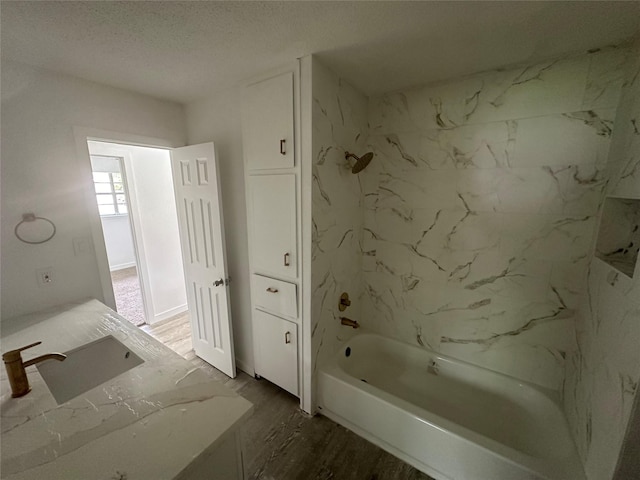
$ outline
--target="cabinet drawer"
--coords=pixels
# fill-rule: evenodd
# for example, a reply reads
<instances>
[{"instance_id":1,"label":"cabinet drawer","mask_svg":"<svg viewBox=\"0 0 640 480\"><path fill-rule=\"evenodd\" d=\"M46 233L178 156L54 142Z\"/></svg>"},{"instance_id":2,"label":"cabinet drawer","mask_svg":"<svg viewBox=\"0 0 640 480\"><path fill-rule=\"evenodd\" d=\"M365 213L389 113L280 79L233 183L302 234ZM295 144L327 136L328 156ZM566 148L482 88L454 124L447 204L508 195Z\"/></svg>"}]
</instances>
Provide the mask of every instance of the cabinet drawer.
<instances>
[{"instance_id":1,"label":"cabinet drawer","mask_svg":"<svg viewBox=\"0 0 640 480\"><path fill-rule=\"evenodd\" d=\"M255 372L270 381L298 397L298 358L297 325L291 322L258 310L253 310L253 323L255 354Z\"/></svg>"},{"instance_id":2,"label":"cabinet drawer","mask_svg":"<svg viewBox=\"0 0 640 480\"><path fill-rule=\"evenodd\" d=\"M255 306L286 317L297 318L297 287L295 284L278 280L263 276L254 274L252 280L253 295Z\"/></svg>"}]
</instances>

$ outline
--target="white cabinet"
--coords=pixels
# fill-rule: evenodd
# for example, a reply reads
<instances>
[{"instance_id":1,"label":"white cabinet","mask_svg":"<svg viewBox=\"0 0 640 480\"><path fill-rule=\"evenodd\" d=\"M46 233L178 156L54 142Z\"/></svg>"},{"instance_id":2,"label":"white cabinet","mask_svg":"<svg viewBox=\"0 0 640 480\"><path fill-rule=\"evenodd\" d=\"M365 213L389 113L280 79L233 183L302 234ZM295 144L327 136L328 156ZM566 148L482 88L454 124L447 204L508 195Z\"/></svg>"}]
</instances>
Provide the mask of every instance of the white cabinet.
<instances>
[{"instance_id":1,"label":"white cabinet","mask_svg":"<svg viewBox=\"0 0 640 480\"><path fill-rule=\"evenodd\" d=\"M297 275L296 222L296 204L295 175L269 175L251 176L249 182L251 235L252 270L263 274L284 277L294 279Z\"/></svg>"},{"instance_id":2,"label":"white cabinet","mask_svg":"<svg viewBox=\"0 0 640 480\"><path fill-rule=\"evenodd\" d=\"M257 374L269 380L294 395L298 396L298 369L297 324L258 310L254 310L253 333L259 340L256 344L255 359L255 369Z\"/></svg>"},{"instance_id":3,"label":"white cabinet","mask_svg":"<svg viewBox=\"0 0 640 480\"><path fill-rule=\"evenodd\" d=\"M290 69L262 77L260 81L250 83L243 91L243 148L244 152L250 260L252 316L255 373L297 396L309 390L298 386L300 381L306 386L304 378L299 375L303 347L297 336L303 336L302 309L302 284L303 264L301 242L302 231L301 202L301 164L298 160L300 128L300 106L298 88L300 73L299 64ZM301 406L305 400L301 396Z\"/></svg>"},{"instance_id":4,"label":"white cabinet","mask_svg":"<svg viewBox=\"0 0 640 480\"><path fill-rule=\"evenodd\" d=\"M294 72L287 72L277 76L251 85L246 88L244 93L243 122L243 145L249 170L281 168L293 168L295 163L294 138Z\"/></svg>"}]
</instances>

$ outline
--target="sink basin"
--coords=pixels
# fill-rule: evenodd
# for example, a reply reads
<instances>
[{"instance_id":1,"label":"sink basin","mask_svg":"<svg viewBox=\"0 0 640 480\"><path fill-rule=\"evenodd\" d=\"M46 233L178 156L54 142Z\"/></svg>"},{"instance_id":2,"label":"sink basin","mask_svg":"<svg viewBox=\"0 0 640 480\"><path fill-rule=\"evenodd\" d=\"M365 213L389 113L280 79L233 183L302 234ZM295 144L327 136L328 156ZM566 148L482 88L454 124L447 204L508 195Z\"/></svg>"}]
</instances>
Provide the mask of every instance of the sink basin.
<instances>
[{"instance_id":1,"label":"sink basin","mask_svg":"<svg viewBox=\"0 0 640 480\"><path fill-rule=\"evenodd\" d=\"M64 361L46 360L36 366L59 405L145 362L127 347L112 336L107 336L100 339L66 352L67 357Z\"/></svg>"}]
</instances>

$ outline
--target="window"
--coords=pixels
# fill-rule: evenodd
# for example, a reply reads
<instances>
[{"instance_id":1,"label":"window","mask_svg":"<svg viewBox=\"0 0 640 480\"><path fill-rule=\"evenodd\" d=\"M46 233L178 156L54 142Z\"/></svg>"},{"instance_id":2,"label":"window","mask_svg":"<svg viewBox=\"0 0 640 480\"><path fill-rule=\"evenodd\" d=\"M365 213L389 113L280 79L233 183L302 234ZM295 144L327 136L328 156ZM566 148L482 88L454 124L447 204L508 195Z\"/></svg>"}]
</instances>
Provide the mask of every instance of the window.
<instances>
[{"instance_id":1,"label":"window","mask_svg":"<svg viewBox=\"0 0 640 480\"><path fill-rule=\"evenodd\" d=\"M93 174L93 178L96 196L100 216L128 214L128 210L119 158L113 158L96 156L92 156Z\"/></svg>"}]
</instances>

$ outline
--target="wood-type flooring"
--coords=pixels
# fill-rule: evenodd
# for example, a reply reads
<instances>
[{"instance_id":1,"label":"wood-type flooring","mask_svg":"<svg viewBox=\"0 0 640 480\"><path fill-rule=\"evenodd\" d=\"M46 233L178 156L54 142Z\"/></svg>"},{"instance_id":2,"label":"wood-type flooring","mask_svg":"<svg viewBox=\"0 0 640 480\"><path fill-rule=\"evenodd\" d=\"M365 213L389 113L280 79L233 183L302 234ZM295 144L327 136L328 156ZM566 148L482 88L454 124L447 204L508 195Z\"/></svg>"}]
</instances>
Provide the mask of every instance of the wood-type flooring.
<instances>
[{"instance_id":1,"label":"wood-type flooring","mask_svg":"<svg viewBox=\"0 0 640 480\"><path fill-rule=\"evenodd\" d=\"M298 399L264 379L258 380L239 370L236 379L231 379L207 363L196 357L191 345L188 314L183 314L154 325L145 325L141 328L201 369L212 378L225 384L254 404L255 411L242 428L242 438L247 480L433 480L426 475L341 426L321 415L311 417L300 410Z\"/></svg>"}]
</instances>

